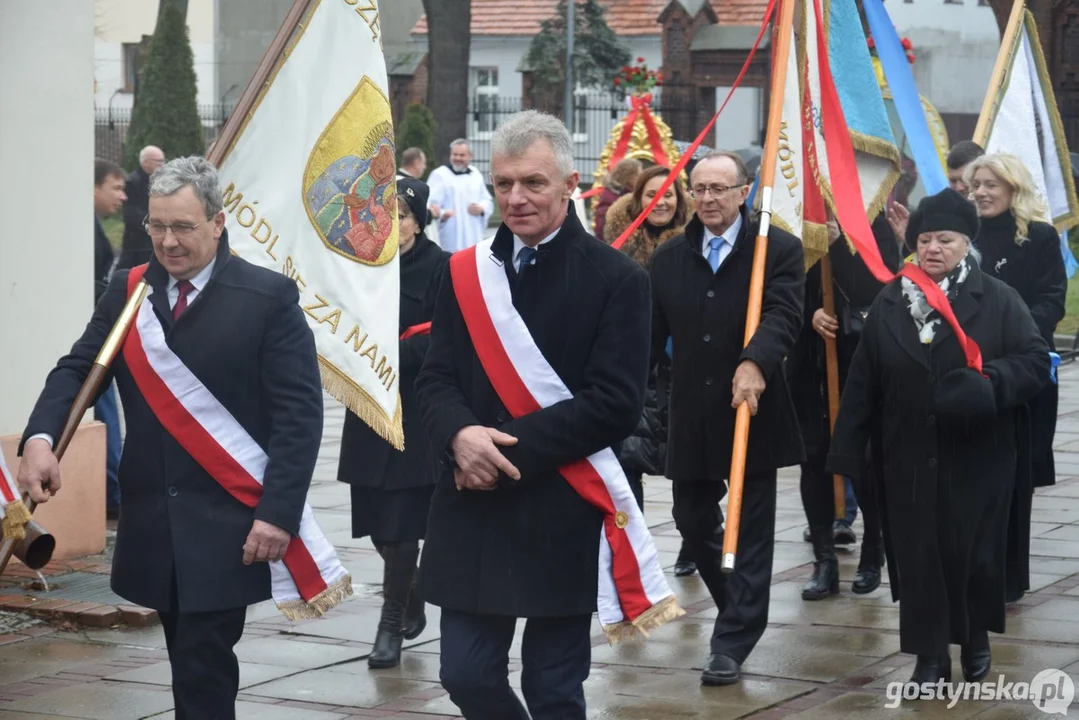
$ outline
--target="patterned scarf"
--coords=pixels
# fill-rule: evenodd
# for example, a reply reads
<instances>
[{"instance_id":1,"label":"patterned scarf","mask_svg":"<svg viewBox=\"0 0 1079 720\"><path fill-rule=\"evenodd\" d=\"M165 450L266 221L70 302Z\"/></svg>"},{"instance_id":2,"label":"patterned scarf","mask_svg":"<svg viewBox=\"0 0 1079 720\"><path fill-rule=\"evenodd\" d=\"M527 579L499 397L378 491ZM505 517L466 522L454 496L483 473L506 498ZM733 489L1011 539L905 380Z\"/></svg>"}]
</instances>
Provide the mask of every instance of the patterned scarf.
<instances>
[{"instance_id":1,"label":"patterned scarf","mask_svg":"<svg viewBox=\"0 0 1079 720\"><path fill-rule=\"evenodd\" d=\"M902 277L902 292L909 311L917 329L922 344L930 344L934 339L937 328L943 320L940 314L931 307L923 291L910 279ZM950 302L953 302L970 273L970 257L968 253L938 284ZM917 263L916 255L914 262Z\"/></svg>"}]
</instances>

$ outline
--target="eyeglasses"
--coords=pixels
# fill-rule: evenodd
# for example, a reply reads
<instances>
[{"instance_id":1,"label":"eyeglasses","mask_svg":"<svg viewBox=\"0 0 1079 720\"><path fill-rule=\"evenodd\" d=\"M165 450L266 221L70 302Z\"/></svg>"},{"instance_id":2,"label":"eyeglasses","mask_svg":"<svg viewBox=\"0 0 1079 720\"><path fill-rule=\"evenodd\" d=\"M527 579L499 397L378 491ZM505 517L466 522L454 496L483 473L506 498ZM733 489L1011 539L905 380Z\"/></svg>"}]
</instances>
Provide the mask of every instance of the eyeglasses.
<instances>
[{"instance_id":1,"label":"eyeglasses","mask_svg":"<svg viewBox=\"0 0 1079 720\"><path fill-rule=\"evenodd\" d=\"M691 197L703 199L706 195L710 194L713 198L717 198L721 195L731 190L740 188L745 186L745 182L734 186L725 186L716 184L708 185L701 185L690 188Z\"/></svg>"},{"instance_id":2,"label":"eyeglasses","mask_svg":"<svg viewBox=\"0 0 1079 720\"><path fill-rule=\"evenodd\" d=\"M175 224L170 225L157 222L152 222L147 219L144 222L144 227L148 234L154 239L163 239L170 228L177 239L186 239L192 236L197 228L209 221L209 219L201 223L193 225L185 223Z\"/></svg>"}]
</instances>

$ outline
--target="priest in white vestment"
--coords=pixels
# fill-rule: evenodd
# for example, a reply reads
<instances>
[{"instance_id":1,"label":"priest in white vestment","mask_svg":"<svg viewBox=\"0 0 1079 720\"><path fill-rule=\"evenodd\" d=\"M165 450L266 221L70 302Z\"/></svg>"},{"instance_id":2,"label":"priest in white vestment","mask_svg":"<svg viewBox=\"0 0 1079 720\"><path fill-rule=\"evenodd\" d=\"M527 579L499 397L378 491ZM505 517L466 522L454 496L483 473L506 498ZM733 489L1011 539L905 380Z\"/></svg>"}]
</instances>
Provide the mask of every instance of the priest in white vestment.
<instances>
[{"instance_id":1,"label":"priest in white vestment","mask_svg":"<svg viewBox=\"0 0 1079 720\"><path fill-rule=\"evenodd\" d=\"M438 167L429 175L428 182L431 191L429 205L432 217L437 219L439 243L444 251L454 252L473 246L485 238L488 221L493 211L493 199L479 170L470 164L473 156L467 140L459 139L452 142L449 164Z\"/></svg>"}]
</instances>

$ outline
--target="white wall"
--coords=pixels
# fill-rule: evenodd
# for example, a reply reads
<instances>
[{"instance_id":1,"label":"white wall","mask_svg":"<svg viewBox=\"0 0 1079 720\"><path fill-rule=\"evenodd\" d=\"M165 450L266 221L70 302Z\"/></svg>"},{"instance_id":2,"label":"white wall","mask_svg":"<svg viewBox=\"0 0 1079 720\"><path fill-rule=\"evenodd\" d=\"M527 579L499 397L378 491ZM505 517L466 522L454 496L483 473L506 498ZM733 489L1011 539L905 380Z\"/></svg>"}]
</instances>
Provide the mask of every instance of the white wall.
<instances>
[{"instance_id":1,"label":"white wall","mask_svg":"<svg viewBox=\"0 0 1079 720\"><path fill-rule=\"evenodd\" d=\"M0 332L6 344L0 381L0 435L20 434L48 372L81 334L93 306L93 254L92 201L94 145L93 120L94 7L83 0L5 0L0 3L0 141L0 165L11 171L0 174ZM58 172L63 176L63 192L57 184Z\"/></svg>"},{"instance_id":2,"label":"white wall","mask_svg":"<svg viewBox=\"0 0 1079 720\"><path fill-rule=\"evenodd\" d=\"M158 3L154 0L94 0L94 17L93 24L95 35L94 59L95 107L108 108L111 101L112 108L131 108L134 95L122 90L124 86L122 48L123 43L139 43L144 35L152 35L155 27ZM219 102L215 87L214 0L188 0L187 22L197 80L197 103L212 104Z\"/></svg>"},{"instance_id":3,"label":"white wall","mask_svg":"<svg viewBox=\"0 0 1079 720\"><path fill-rule=\"evenodd\" d=\"M911 39L916 57L914 72L920 93L931 101L940 113L980 113L1000 43L999 30L991 7L978 5L976 0L963 0L963 4L947 4L940 0L914 0L910 2L893 2L886 3L886 8L900 35Z\"/></svg>"},{"instance_id":4,"label":"white wall","mask_svg":"<svg viewBox=\"0 0 1079 720\"><path fill-rule=\"evenodd\" d=\"M763 92L760 88L740 87L734 93L715 125L715 148L732 151L760 145L766 110L761 107ZM716 87L716 112L720 108L730 89L729 87ZM684 138L688 141L695 138Z\"/></svg>"}]
</instances>

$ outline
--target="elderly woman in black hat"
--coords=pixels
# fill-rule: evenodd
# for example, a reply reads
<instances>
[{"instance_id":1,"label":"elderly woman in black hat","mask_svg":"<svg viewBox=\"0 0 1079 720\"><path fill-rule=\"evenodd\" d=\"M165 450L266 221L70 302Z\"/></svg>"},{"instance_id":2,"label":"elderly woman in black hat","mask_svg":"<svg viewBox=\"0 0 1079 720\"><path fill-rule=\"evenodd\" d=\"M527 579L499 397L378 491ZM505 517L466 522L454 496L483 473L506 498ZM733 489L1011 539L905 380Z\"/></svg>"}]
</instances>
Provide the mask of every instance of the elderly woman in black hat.
<instances>
[{"instance_id":1,"label":"elderly woman in black hat","mask_svg":"<svg viewBox=\"0 0 1079 720\"><path fill-rule=\"evenodd\" d=\"M367 662L372 669L394 667L399 665L402 640L418 637L426 625L424 604L412 591L419 550L418 541L425 537L428 511L437 475L437 462L419 418L414 383L426 353L429 336L421 327L432 320L436 295L450 255L424 236L429 187L418 179L406 178L397 180L400 263L400 298L399 327L403 338L399 345L399 383L406 450L397 451L357 416L347 411L343 430L338 480L351 484L352 528L355 539L369 536L384 561L383 606L374 646Z\"/></svg>"},{"instance_id":2,"label":"elderly woman in black hat","mask_svg":"<svg viewBox=\"0 0 1079 720\"><path fill-rule=\"evenodd\" d=\"M968 368L964 353L947 321L929 305L924 293L908 278L897 279L885 288L872 306L845 385L828 462L828 471L853 476L863 472L866 441L874 440L874 457L880 458L881 500L893 600L900 601L900 649L918 657L911 683L951 679L950 643L960 645L964 679L974 683L989 674L991 659L987 631L1005 631L1005 572L1010 501L1018 473L1028 471L1021 458L1026 429L1024 404L1040 391L1050 374L1049 349L1015 290L979 270L970 245L979 225L974 206L951 188L924 199L907 227L907 240L916 250L916 262L943 291L961 327L981 348L984 375Z\"/></svg>"}]
</instances>

